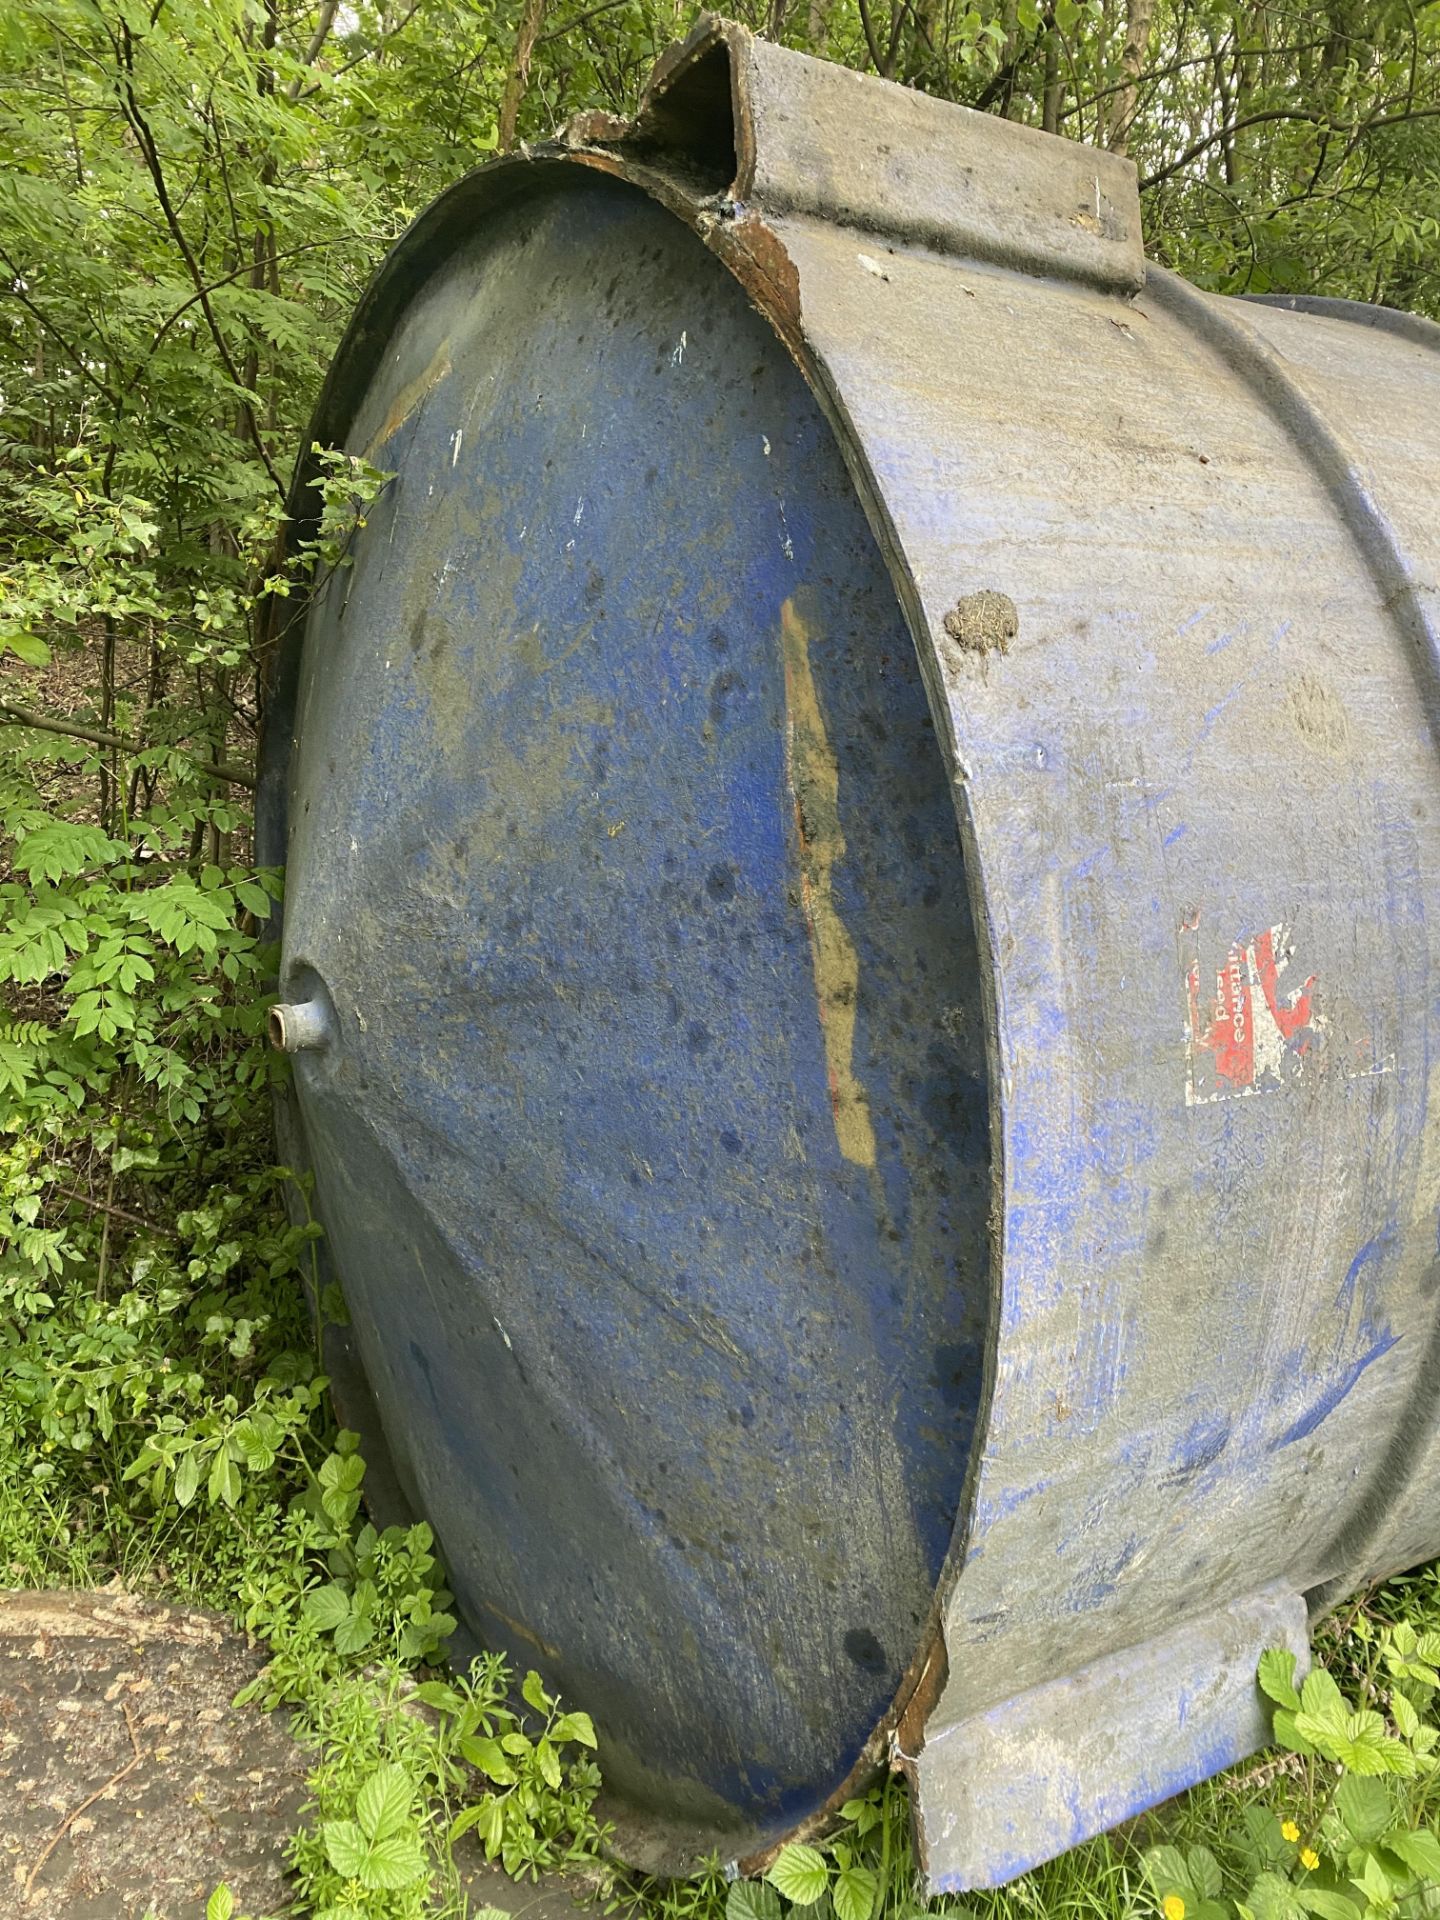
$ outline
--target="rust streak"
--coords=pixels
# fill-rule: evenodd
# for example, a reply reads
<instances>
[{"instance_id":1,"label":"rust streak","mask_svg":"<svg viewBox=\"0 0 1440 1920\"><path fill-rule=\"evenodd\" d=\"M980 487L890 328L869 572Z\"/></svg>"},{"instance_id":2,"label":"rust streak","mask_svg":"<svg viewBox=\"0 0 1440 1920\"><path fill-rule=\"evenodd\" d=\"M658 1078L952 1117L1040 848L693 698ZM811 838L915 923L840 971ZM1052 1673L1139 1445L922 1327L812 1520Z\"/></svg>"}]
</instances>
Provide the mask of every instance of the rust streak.
<instances>
[{"instance_id":1,"label":"rust streak","mask_svg":"<svg viewBox=\"0 0 1440 1920\"><path fill-rule=\"evenodd\" d=\"M781 636L785 678L787 779L794 801L801 860L802 897L809 934L836 1136L843 1157L860 1166L875 1167L876 1144L866 1095L855 1074L853 1058L858 984L858 954L835 904L831 875L847 849L838 813L838 766L824 723L810 662L810 635L791 598L781 609Z\"/></svg>"},{"instance_id":2,"label":"rust streak","mask_svg":"<svg viewBox=\"0 0 1440 1920\"><path fill-rule=\"evenodd\" d=\"M415 378L402 387L392 402L380 427L364 449L364 459L372 462L377 454L437 385L451 372L450 344L447 338L441 344L425 369Z\"/></svg>"},{"instance_id":3,"label":"rust streak","mask_svg":"<svg viewBox=\"0 0 1440 1920\"><path fill-rule=\"evenodd\" d=\"M557 1660L561 1657L560 1649L546 1641L525 1625L489 1602L481 1602L486 1611L499 1621L512 1633L534 1647L547 1659Z\"/></svg>"}]
</instances>

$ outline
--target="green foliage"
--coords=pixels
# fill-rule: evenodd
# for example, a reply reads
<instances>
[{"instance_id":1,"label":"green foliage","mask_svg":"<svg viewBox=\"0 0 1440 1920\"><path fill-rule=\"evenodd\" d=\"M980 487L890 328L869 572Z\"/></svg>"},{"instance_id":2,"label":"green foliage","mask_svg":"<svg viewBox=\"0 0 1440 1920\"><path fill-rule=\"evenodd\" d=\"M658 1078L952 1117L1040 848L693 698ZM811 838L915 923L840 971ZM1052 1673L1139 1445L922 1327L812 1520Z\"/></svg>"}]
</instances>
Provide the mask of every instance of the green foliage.
<instances>
[{"instance_id":1,"label":"green foliage","mask_svg":"<svg viewBox=\"0 0 1440 1920\"><path fill-rule=\"evenodd\" d=\"M281 876L256 864L248 795L274 625L339 568L389 476L357 456L312 448L319 513L315 536L281 557L284 482L338 334L378 256L422 204L494 147L501 93L519 80L521 134L537 134L581 106L630 110L656 53L690 25L688 11L634 0L540 15L532 58L516 58L521 0L144 0L0 0L0 676L0 1569L9 1582L146 1584L231 1611L270 1649L252 1698L289 1705L314 1754L311 1816L292 1848L301 1903L333 1920L392 1920L458 1909L452 1848L477 1847L520 1876L596 1857L594 1728L527 1676L517 1699L499 1662L440 1677L454 1616L429 1529L367 1524L358 1438L333 1431L305 1301L320 1291L303 1185L270 1165L263 1016L276 955L264 944ZM1106 0L993 0L945 10L926 0L748 7L749 22L794 46L1135 156L1151 249L1207 285L1230 291L1328 291L1440 313L1440 4L1113 6ZM1374 1920L1440 1906L1434 1808L1440 1598L1425 1574L1354 1614L1301 1687L1281 1653L1261 1663L1284 1763L1200 1788L1181 1804L949 1912L979 1916L1188 1914ZM683 1920L908 1920L918 1911L903 1788L892 1778L844 1805L836 1833L782 1849L764 1879L729 1882L715 1860L681 1884L618 1878L608 1910ZM229 1890L215 1888L206 1920L236 1920Z\"/></svg>"},{"instance_id":2,"label":"green foliage","mask_svg":"<svg viewBox=\"0 0 1440 1920\"><path fill-rule=\"evenodd\" d=\"M307 1896L319 1913L389 1920L428 1913L454 1895L453 1843L475 1829L489 1854L519 1878L593 1858L602 1836L590 1810L600 1776L586 1751L595 1738L584 1715L562 1715L553 1700L530 1715L509 1701L509 1674L499 1658L484 1657L462 1678L417 1682L396 1662L385 1663L364 1685L310 1689L305 1723L322 1756L311 1778L313 1822L295 1840L291 1854Z\"/></svg>"}]
</instances>

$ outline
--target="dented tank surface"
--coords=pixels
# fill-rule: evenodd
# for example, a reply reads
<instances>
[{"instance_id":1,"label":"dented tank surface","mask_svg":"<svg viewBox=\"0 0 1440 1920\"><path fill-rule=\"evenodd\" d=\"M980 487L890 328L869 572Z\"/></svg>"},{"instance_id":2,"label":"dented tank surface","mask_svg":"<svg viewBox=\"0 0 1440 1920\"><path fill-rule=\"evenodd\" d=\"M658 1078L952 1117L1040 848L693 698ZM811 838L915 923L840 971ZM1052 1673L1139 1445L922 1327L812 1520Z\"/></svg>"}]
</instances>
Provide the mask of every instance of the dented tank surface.
<instances>
[{"instance_id":1,"label":"dented tank surface","mask_svg":"<svg viewBox=\"0 0 1440 1920\"><path fill-rule=\"evenodd\" d=\"M1345 303L1251 304L1204 295L1144 261L1129 163L776 49L711 19L660 65L634 124L587 115L554 143L467 176L413 225L370 286L330 375L313 435L393 474L339 570L278 645L261 790L263 857L288 864L277 1038L296 1062L280 1117L286 1155L308 1168L350 1324L327 1332L342 1414L363 1431L382 1508L432 1521L467 1629L591 1709L630 1857L676 1867L711 1847L745 1861L816 1820L887 1755L911 1776L921 1859L932 1888L991 1886L1240 1757L1265 1738L1253 1665L1342 1591L1439 1550L1440 1134L1427 1126L1434 1032L1440 329ZM314 518L313 468L301 466L295 525Z\"/></svg>"}]
</instances>

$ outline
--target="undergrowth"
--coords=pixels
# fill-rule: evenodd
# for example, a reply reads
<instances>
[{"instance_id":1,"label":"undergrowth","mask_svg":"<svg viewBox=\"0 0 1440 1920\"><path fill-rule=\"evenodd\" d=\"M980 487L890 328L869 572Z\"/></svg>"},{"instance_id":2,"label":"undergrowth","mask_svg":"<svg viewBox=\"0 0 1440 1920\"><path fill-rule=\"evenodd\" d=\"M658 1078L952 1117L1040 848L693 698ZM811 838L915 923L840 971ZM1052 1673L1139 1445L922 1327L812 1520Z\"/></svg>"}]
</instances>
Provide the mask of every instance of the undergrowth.
<instances>
[{"instance_id":1,"label":"undergrowth","mask_svg":"<svg viewBox=\"0 0 1440 1920\"><path fill-rule=\"evenodd\" d=\"M461 1674L442 1664L455 1621L428 1527L377 1529L363 1517L364 1467L355 1436L335 1429L308 1313L318 1235L298 1180L272 1162L268 1105L276 1063L261 1032L275 956L263 941L281 879L244 859L248 819L216 772L226 741L210 733L203 762L158 740L119 763L106 746L19 725L0 735L0 1571L13 1585L121 1584L220 1608L264 1644L267 1664L246 1695L262 1707L286 1706L313 1756L307 1816L289 1851L299 1909L332 1920L415 1920L465 1911L456 1852L487 1855L517 1878L583 1865L598 1904L616 1920L908 1920L921 1912L903 1786L890 1778L845 1807L834 1836L784 1849L764 1879L732 1882L715 1860L689 1881L663 1885L606 1865L593 1729L585 1713L489 1656ZM1322 1642L1324 1661L1297 1691L1284 1655L1263 1664L1281 1755L1211 1783L993 1894L937 1903L957 1920L1018 1920L1029 1914L1175 1920L1402 1920L1440 1910L1440 1847L1433 1836L1440 1590L1433 1570L1350 1608ZM114 543L50 583L47 622L63 589L82 650L120 589L142 591L152 524L144 501L128 502ZM325 571L345 563L347 528L386 482L373 468L331 461L314 558ZM28 627L20 651L42 672L51 651ZM210 1898L212 1920L234 1912L223 1885Z\"/></svg>"},{"instance_id":2,"label":"undergrowth","mask_svg":"<svg viewBox=\"0 0 1440 1920\"><path fill-rule=\"evenodd\" d=\"M0 1581L25 1587L119 1585L221 1609L265 1647L256 1706L286 1706L312 1757L309 1812L290 1849L298 1908L336 1920L407 1920L462 1912L456 1857L489 1855L517 1877L584 1864L604 1913L627 1920L909 1920L920 1909L903 1784L890 1777L845 1808L837 1835L784 1850L764 1880L729 1881L719 1862L669 1886L605 1867L590 1721L493 1657L449 1673L450 1601L428 1529L369 1526L356 1439L335 1429L306 1307L317 1235L271 1151L263 1009L276 960L263 938L282 879L253 862L250 821L268 603L345 564L347 529L385 480L361 461L327 465L319 539L287 569L277 558L287 470L337 335L386 238L492 145L513 90L488 0L426 0L425 6L262 4L257 0L47 0L45 7L0 5L0 378L0 1435ZM1281 1750L985 1896L938 1903L951 1916L1125 1920L1392 1920L1440 1910L1433 1759L1440 1597L1433 1571L1396 1584L1331 1624L1319 1668L1297 1694L1282 1660L1266 1663ZM1258 112L1288 218L1217 229L1214 186L1165 159L1183 126L1168 92L1148 126L1158 231L1207 285L1310 288L1331 259L1330 291L1429 301L1426 128L1399 128L1388 93L1399 74L1427 74L1439 16L1433 8L1375 10L1367 59L1324 66L1348 139L1307 108L1282 139L1275 112ZM621 107L680 15L601 7L541 39L525 129L599 101ZM1020 3L1008 31L1069 28L1101 100L1114 92L1107 10ZM988 104L999 22L961 8L950 21L977 104ZM1165 11L1170 51L1202 33L1210 53L1165 69L1221 74L1213 22ZM858 48L858 19L811 7L830 52ZM1413 163L1381 164L1352 90ZM1375 182L1337 214L1337 181ZM230 1892L215 1888L209 1920L233 1920Z\"/></svg>"},{"instance_id":3,"label":"undergrowth","mask_svg":"<svg viewBox=\"0 0 1440 1920\"><path fill-rule=\"evenodd\" d=\"M410 1920L465 1911L453 1849L480 1848L517 1877L584 1865L602 1910L623 1920L908 1920L921 1911L903 1785L892 1777L845 1807L836 1836L785 1848L764 1880L729 1881L719 1863L669 1886L605 1867L591 1722L491 1656L454 1675L442 1666L454 1619L428 1527L377 1529L363 1517L364 1469L355 1435L334 1429L306 1302L318 1229L280 1204L289 1175L272 1164L266 1100L276 1066L259 1036L271 955L260 933L278 878L245 866L189 868L166 855L194 826L184 807L165 832L65 823L24 800L54 767L52 746L23 740L6 749L8 877L1 882L0 984L27 1015L6 1028L0 1150L0 1566L8 1583L31 1586L116 1582L221 1609L263 1642L268 1660L246 1696L264 1708L286 1705L313 1755L308 1816L290 1851L299 1909L333 1920ZM1157 1920L1387 1920L1440 1911L1440 1847L1433 1836L1440 1582L1431 1570L1348 1609L1321 1640L1324 1659L1297 1694L1287 1656L1267 1656L1260 1678L1275 1703L1279 1755L1216 1781L992 1894L936 1903L959 1920L1019 1920L1025 1915L1155 1916ZM233 1912L223 1885L210 1900L212 1917Z\"/></svg>"}]
</instances>

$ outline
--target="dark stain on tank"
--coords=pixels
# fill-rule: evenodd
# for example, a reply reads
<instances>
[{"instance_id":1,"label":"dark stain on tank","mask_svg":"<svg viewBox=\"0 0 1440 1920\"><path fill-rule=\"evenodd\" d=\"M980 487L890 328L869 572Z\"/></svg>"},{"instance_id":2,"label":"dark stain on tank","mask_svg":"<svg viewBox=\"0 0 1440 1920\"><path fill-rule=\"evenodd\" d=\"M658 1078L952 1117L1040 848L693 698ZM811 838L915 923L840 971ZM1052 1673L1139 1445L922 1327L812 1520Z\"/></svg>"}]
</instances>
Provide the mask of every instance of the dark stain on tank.
<instances>
[{"instance_id":1,"label":"dark stain on tank","mask_svg":"<svg viewBox=\"0 0 1440 1920\"><path fill-rule=\"evenodd\" d=\"M931 1376L931 1384L948 1406L958 1407L966 1404L966 1389L973 1378L976 1361L975 1350L967 1343L954 1342L937 1346L933 1351L934 1369Z\"/></svg>"},{"instance_id":2,"label":"dark stain on tank","mask_svg":"<svg viewBox=\"0 0 1440 1920\"><path fill-rule=\"evenodd\" d=\"M745 684L743 678L732 670L724 669L715 675L710 685L708 712L712 728L719 730L727 722L730 697L736 692L743 690Z\"/></svg>"},{"instance_id":3,"label":"dark stain on tank","mask_svg":"<svg viewBox=\"0 0 1440 1920\"><path fill-rule=\"evenodd\" d=\"M718 903L724 903L734 899L736 891L736 869L730 863L718 863L711 867L705 882L705 890L711 900Z\"/></svg>"},{"instance_id":4,"label":"dark stain on tank","mask_svg":"<svg viewBox=\"0 0 1440 1920\"><path fill-rule=\"evenodd\" d=\"M848 1658L864 1672L879 1675L885 1673L888 1665L882 1646L873 1632L864 1628L853 1628L845 1634L842 1645Z\"/></svg>"},{"instance_id":5,"label":"dark stain on tank","mask_svg":"<svg viewBox=\"0 0 1440 1920\"><path fill-rule=\"evenodd\" d=\"M701 1022L692 1021L687 1028L686 1038L687 1046L692 1054L697 1056L705 1052L711 1044L712 1036L708 1028Z\"/></svg>"}]
</instances>

